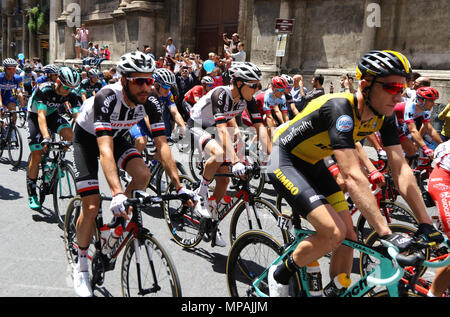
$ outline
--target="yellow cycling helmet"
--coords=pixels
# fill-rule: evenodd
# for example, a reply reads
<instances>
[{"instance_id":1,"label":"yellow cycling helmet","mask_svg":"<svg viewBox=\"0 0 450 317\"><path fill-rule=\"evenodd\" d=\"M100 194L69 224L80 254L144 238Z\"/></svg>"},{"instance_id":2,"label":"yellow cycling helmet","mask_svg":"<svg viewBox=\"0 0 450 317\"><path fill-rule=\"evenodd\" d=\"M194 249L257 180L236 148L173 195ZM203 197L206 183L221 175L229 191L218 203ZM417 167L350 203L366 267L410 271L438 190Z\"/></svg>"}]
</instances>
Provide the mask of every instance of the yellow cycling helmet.
<instances>
[{"instance_id":1,"label":"yellow cycling helmet","mask_svg":"<svg viewBox=\"0 0 450 317\"><path fill-rule=\"evenodd\" d=\"M356 69L356 76L358 80L364 78L364 76L368 75L376 77L382 77L392 75L398 75L409 79L412 72L411 66L407 58L402 54L396 51L386 50L381 51L377 50L372 50L363 56Z\"/></svg>"}]
</instances>

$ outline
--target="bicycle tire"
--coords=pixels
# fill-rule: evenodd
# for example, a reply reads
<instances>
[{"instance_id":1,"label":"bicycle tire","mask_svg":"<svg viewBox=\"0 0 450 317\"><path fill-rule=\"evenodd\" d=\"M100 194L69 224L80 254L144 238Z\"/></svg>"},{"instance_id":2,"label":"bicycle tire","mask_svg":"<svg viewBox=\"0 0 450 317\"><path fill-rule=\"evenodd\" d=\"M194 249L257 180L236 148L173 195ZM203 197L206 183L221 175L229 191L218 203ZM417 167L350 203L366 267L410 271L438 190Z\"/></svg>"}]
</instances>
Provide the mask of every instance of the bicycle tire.
<instances>
[{"instance_id":1,"label":"bicycle tire","mask_svg":"<svg viewBox=\"0 0 450 317\"><path fill-rule=\"evenodd\" d=\"M361 253L360 256L359 268L361 277L370 273L374 268L370 266L375 262L370 258L370 255L366 253ZM390 224L389 227L392 232L404 233L409 235L413 235L417 229L415 228L400 224ZM378 235L374 230L368 237L365 242L365 245L372 247L376 246L380 244ZM425 256L426 260L430 260L430 253L428 249L425 252ZM421 270L420 276L423 275L427 268L423 266L422 272ZM370 294L374 294L373 290Z\"/></svg>"},{"instance_id":2,"label":"bicycle tire","mask_svg":"<svg viewBox=\"0 0 450 317\"><path fill-rule=\"evenodd\" d=\"M176 243L181 246L187 248L193 248L201 242L202 238L202 234L200 234L200 224L201 216L191 207L183 206L181 201L175 200L163 202L163 207L164 217L170 233ZM195 190L195 182L189 177L181 174L179 177L183 187L191 190ZM172 194L176 193L175 186L171 182L164 194Z\"/></svg>"},{"instance_id":3,"label":"bicycle tire","mask_svg":"<svg viewBox=\"0 0 450 317\"><path fill-rule=\"evenodd\" d=\"M7 137L7 147L10 164L14 166L12 167L17 167L20 165L23 153L23 141L20 133L18 128L14 125L12 129L9 129ZM12 139L12 132L10 131L15 131L16 139L14 142ZM16 152L16 155L12 154Z\"/></svg>"},{"instance_id":4,"label":"bicycle tire","mask_svg":"<svg viewBox=\"0 0 450 317\"><path fill-rule=\"evenodd\" d=\"M256 295L252 285L253 281L260 276L273 261L283 253L283 248L270 234L257 230L253 230L242 233L231 247L228 256L226 266L226 273L228 292L231 297L255 297ZM260 285L260 290L268 296L268 286L267 277ZM293 279L296 283L298 283L298 279ZM296 286L300 289L300 285Z\"/></svg>"},{"instance_id":5,"label":"bicycle tire","mask_svg":"<svg viewBox=\"0 0 450 317\"><path fill-rule=\"evenodd\" d=\"M201 180L202 173L203 171L203 161L201 152L196 148L190 152L189 163L189 169L192 176L195 181L197 181ZM201 159L201 161L198 160Z\"/></svg>"},{"instance_id":6,"label":"bicycle tire","mask_svg":"<svg viewBox=\"0 0 450 317\"><path fill-rule=\"evenodd\" d=\"M16 125L18 128L22 128L24 127L27 120L27 113L25 112L20 112L17 117Z\"/></svg>"},{"instance_id":7,"label":"bicycle tire","mask_svg":"<svg viewBox=\"0 0 450 317\"><path fill-rule=\"evenodd\" d=\"M62 168L58 168L58 172L56 176L56 182L53 187L53 202L55 214L58 222L58 226L64 231L64 220L68 204L72 198L73 198L77 195L76 180L74 171L70 164L67 161ZM65 189L69 189L66 194Z\"/></svg>"},{"instance_id":8,"label":"bicycle tire","mask_svg":"<svg viewBox=\"0 0 450 317\"><path fill-rule=\"evenodd\" d=\"M412 211L404 205L397 202L393 202L389 200L381 200L380 203L380 210L384 216L383 208L385 208L389 215L389 219L386 220L388 224L395 223L405 223L413 226L417 228L419 223L416 217ZM367 222L367 221L361 213L357 221L356 230L357 235L360 242L364 242L367 238L369 234L374 230Z\"/></svg>"},{"instance_id":9,"label":"bicycle tire","mask_svg":"<svg viewBox=\"0 0 450 317\"><path fill-rule=\"evenodd\" d=\"M274 206L264 199L257 197L254 198L255 205L248 205L252 209L250 212L250 220L247 216L246 203L243 201L235 208L230 223L230 243L232 245L239 235L246 231L256 229L269 233L274 239L280 243L288 243L289 239L289 233L286 231L279 228L277 223L278 221L279 211ZM258 218L255 217L257 213Z\"/></svg>"},{"instance_id":10,"label":"bicycle tire","mask_svg":"<svg viewBox=\"0 0 450 317\"><path fill-rule=\"evenodd\" d=\"M125 297L138 296L142 296L146 294L139 294L137 270L137 264L131 265L136 261L135 252L135 242L139 242L139 246L146 246L145 250L140 250L141 259L139 267L141 274L141 281L144 289L147 287L152 288L155 284L154 277L158 278L157 283L162 289L150 294L154 296L171 297L182 297L181 285L178 274L171 258L157 239L150 234L141 234L136 241L134 237L128 242L124 252L122 263L121 276L122 295ZM144 258L148 259L149 266L144 274ZM151 255L148 253L150 248L154 251ZM133 281L133 275L137 279ZM160 284L164 281L164 286Z\"/></svg>"},{"instance_id":11,"label":"bicycle tire","mask_svg":"<svg viewBox=\"0 0 450 317\"><path fill-rule=\"evenodd\" d=\"M73 275L73 267L78 263L78 244L76 238L76 224L81 212L82 201L80 196L76 196L72 198L67 207L66 215L64 225L64 243L66 259ZM94 235L89 247L88 254L88 258L91 263L93 256L96 252L95 248L94 243L98 238L98 230L94 230Z\"/></svg>"}]
</instances>

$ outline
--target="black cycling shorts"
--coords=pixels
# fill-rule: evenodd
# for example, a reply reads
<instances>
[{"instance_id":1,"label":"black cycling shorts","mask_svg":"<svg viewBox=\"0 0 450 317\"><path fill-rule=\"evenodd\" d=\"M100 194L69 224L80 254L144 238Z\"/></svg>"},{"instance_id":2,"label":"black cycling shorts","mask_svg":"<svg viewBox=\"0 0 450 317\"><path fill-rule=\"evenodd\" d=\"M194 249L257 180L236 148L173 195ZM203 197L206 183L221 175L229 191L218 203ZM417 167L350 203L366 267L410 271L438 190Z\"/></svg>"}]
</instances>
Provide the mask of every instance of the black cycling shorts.
<instances>
[{"instance_id":1,"label":"black cycling shorts","mask_svg":"<svg viewBox=\"0 0 450 317\"><path fill-rule=\"evenodd\" d=\"M73 141L74 157L74 169L77 189L80 196L82 197L90 195L99 194L98 169L99 150L96 136L87 132L77 124L75 124ZM141 154L127 141L122 137L117 137L113 139L114 145L114 157L118 168L126 170L126 166L129 161L135 158L142 158Z\"/></svg>"},{"instance_id":2,"label":"black cycling shorts","mask_svg":"<svg viewBox=\"0 0 450 317\"><path fill-rule=\"evenodd\" d=\"M28 112L27 119L27 126L26 124L27 132L27 137L29 146L31 152L35 151L39 151L43 149L41 143L43 140L38 121L38 114L32 112ZM67 120L61 116L56 111L46 117L47 126L51 133L57 133L59 134L62 129L71 127Z\"/></svg>"},{"instance_id":3,"label":"black cycling shorts","mask_svg":"<svg viewBox=\"0 0 450 317\"><path fill-rule=\"evenodd\" d=\"M275 143L273 146L267 168L268 175L277 193L283 197L292 208L295 215L300 215L305 218L314 209L322 205L329 204L338 212L348 209L344 194L330 173L323 160L321 160L314 165L308 163L289 153Z\"/></svg>"}]
</instances>

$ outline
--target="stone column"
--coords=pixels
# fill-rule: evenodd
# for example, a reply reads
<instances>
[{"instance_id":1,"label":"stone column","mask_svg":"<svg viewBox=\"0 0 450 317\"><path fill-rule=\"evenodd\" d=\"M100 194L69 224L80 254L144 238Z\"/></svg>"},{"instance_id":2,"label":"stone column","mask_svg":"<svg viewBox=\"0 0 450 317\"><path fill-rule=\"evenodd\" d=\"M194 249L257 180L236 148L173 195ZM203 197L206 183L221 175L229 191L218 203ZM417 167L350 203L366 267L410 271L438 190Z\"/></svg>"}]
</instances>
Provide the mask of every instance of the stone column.
<instances>
[{"instance_id":1,"label":"stone column","mask_svg":"<svg viewBox=\"0 0 450 317\"><path fill-rule=\"evenodd\" d=\"M1 24L2 22L2 60L6 58L7 56L7 40L6 42L7 36L7 18L6 14L3 13L1 17L2 19ZM3 8L2 10L4 10Z\"/></svg>"},{"instance_id":2,"label":"stone column","mask_svg":"<svg viewBox=\"0 0 450 317\"><path fill-rule=\"evenodd\" d=\"M7 45L6 56L8 57L12 57L12 50L10 44L12 40L11 20L12 18L11 14L6 14L7 23L6 21L7 29L6 43Z\"/></svg>"},{"instance_id":3,"label":"stone column","mask_svg":"<svg viewBox=\"0 0 450 317\"><path fill-rule=\"evenodd\" d=\"M307 0L302 0L294 2L291 8L291 15L295 20L294 31L292 35L289 35L289 44L287 50L286 66L290 73L298 73L301 68L303 61L303 52L305 31Z\"/></svg>"},{"instance_id":4,"label":"stone column","mask_svg":"<svg viewBox=\"0 0 450 317\"><path fill-rule=\"evenodd\" d=\"M250 61L251 57L252 40L253 20L253 8L254 0L241 0L239 6L239 18L238 33L242 42L244 43L247 61Z\"/></svg>"},{"instance_id":5,"label":"stone column","mask_svg":"<svg viewBox=\"0 0 450 317\"><path fill-rule=\"evenodd\" d=\"M27 19L26 10L29 9L24 7L22 11L22 20L23 18L22 27L22 47L23 45L22 53L24 54L25 58L29 58L29 39L28 34L29 36L27 21Z\"/></svg>"}]
</instances>

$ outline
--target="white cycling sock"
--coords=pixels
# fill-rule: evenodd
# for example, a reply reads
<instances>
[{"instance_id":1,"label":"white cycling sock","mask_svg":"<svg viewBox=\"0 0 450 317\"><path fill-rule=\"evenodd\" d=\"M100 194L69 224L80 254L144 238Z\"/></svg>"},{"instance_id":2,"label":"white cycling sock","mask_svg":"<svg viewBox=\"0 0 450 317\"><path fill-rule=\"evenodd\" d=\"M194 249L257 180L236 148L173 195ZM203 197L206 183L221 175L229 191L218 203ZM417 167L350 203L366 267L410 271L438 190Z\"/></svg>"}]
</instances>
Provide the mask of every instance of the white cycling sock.
<instances>
[{"instance_id":1,"label":"white cycling sock","mask_svg":"<svg viewBox=\"0 0 450 317\"><path fill-rule=\"evenodd\" d=\"M84 272L88 271L89 267L88 258L88 249L83 249L79 248L78 251L78 260L79 270L80 272Z\"/></svg>"},{"instance_id":2,"label":"white cycling sock","mask_svg":"<svg viewBox=\"0 0 450 317\"><path fill-rule=\"evenodd\" d=\"M202 196L203 197L208 197L208 187L211 181L206 179L202 176L201 184L199 190L198 194Z\"/></svg>"},{"instance_id":3,"label":"white cycling sock","mask_svg":"<svg viewBox=\"0 0 450 317\"><path fill-rule=\"evenodd\" d=\"M427 294L427 297L436 297L431 291L430 289Z\"/></svg>"}]
</instances>

